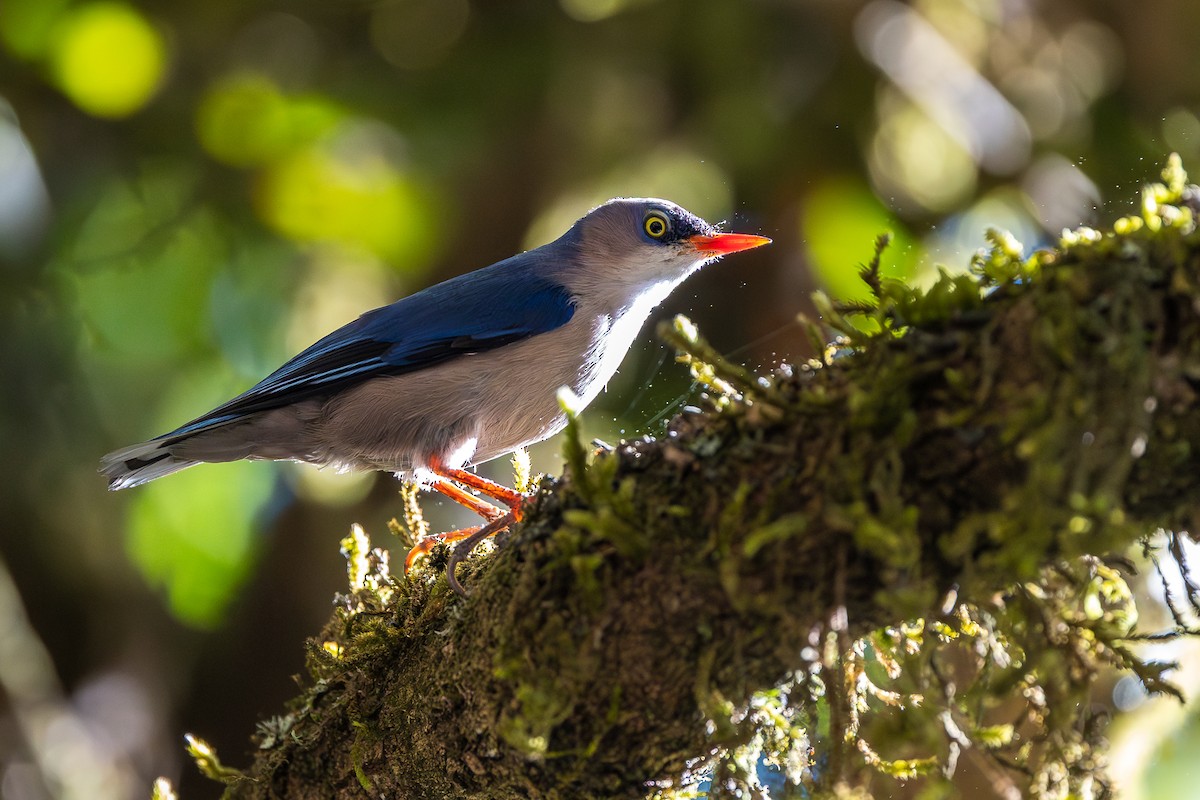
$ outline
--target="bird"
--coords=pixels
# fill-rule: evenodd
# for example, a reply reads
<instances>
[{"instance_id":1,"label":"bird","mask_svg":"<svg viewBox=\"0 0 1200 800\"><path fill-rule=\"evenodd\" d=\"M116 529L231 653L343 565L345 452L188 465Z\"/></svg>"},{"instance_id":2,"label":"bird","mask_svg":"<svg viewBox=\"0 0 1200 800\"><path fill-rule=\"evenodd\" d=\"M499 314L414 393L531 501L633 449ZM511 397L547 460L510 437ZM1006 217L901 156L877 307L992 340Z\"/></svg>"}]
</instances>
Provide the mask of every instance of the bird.
<instances>
[{"instance_id":1,"label":"bird","mask_svg":"<svg viewBox=\"0 0 1200 800\"><path fill-rule=\"evenodd\" d=\"M314 343L245 392L168 433L104 455L100 468L112 491L134 487L201 463L246 459L289 460L346 470L381 470L439 492L477 512L489 524L431 536L411 552L405 566L434 545L498 531L520 518L525 496L467 469L545 439L565 428L568 418L557 397L561 386L572 390L581 409L601 393L655 307L692 273L723 256L770 243L765 236L724 232L671 201L654 198L616 198L591 209L555 241L424 289L361 316ZM463 488L472 489L508 507L508 513Z\"/></svg>"}]
</instances>

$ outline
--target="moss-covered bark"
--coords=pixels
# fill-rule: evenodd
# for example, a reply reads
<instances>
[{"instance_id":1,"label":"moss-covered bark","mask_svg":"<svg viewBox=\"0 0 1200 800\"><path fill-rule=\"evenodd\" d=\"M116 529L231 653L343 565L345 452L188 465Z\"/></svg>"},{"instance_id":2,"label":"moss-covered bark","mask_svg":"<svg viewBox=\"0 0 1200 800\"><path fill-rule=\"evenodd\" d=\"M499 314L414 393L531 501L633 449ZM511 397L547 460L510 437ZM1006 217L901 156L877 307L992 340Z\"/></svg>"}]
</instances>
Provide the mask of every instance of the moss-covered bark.
<instances>
[{"instance_id":1,"label":"moss-covered bark","mask_svg":"<svg viewBox=\"0 0 1200 800\"><path fill-rule=\"evenodd\" d=\"M1176 164L1165 186L1150 188L1143 216L1118 221L1116 233L1072 233L1058 249L1026 257L999 233L968 275L944 278L924 295L867 274L876 302L856 309L829 307L824 321L843 334L824 360L756 380L711 357L680 328L674 334L710 387L710 411L682 415L661 441L628 443L584 462L575 449L563 479L545 484L522 523L494 553L475 555L459 569L469 598L448 591L441 554L415 576L389 584L368 564L360 568L355 591L311 646L314 686L260 732L263 746L245 778L230 778L233 797L547 798L644 797L654 781L678 783L693 768L716 764L718 785L754 789L753 762L764 751L795 782L820 791L870 784L866 763L903 778L985 750L993 779L1052 794L1099 780L1099 733L1083 718L1088 680L1107 663L1134 669L1159 691L1158 672L1129 653L1135 614L1111 560L1157 529L1195 530L1200 452L1200 248L1189 190ZM863 716L902 704L868 740ZM943 656L966 641L969 664ZM988 714L1015 711L1015 722L992 725ZM955 692L944 673L963 669Z\"/></svg>"}]
</instances>

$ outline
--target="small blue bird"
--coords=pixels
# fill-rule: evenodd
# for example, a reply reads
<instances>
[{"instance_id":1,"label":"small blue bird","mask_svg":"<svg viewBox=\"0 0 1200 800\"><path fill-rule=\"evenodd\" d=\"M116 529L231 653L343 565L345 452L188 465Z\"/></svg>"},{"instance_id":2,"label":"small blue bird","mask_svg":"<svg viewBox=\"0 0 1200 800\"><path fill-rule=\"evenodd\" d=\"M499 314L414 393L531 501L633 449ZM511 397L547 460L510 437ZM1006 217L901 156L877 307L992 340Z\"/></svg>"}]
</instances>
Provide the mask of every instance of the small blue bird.
<instances>
[{"instance_id":1,"label":"small blue bird","mask_svg":"<svg viewBox=\"0 0 1200 800\"><path fill-rule=\"evenodd\" d=\"M522 495L464 470L553 435L567 424L556 391L566 385L586 406L611 378L651 311L690 274L720 256L769 243L769 238L723 232L671 202L658 199L614 199L592 210L551 243L431 287L367 313L315 343L246 392L168 434L105 455L100 466L113 491L135 486L200 463L253 459L292 460L353 470L383 469L446 494L492 521L518 519ZM513 509L508 514L456 486L454 482L473 488ZM442 535L449 542L478 529Z\"/></svg>"}]
</instances>

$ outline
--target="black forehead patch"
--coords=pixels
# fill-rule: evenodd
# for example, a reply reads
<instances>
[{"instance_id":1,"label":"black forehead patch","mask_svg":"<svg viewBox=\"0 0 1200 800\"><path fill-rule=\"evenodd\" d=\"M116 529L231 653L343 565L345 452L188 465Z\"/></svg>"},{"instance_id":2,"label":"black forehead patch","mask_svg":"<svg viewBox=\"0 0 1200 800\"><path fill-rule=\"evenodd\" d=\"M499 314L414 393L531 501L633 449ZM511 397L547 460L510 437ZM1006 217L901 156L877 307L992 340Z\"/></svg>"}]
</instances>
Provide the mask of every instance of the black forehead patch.
<instances>
[{"instance_id":1,"label":"black forehead patch","mask_svg":"<svg viewBox=\"0 0 1200 800\"><path fill-rule=\"evenodd\" d=\"M681 241L696 235L710 235L713 231L713 227L699 217L677 206L656 206L652 209L656 210L667 216L671 223L669 233L659 241L666 243Z\"/></svg>"}]
</instances>

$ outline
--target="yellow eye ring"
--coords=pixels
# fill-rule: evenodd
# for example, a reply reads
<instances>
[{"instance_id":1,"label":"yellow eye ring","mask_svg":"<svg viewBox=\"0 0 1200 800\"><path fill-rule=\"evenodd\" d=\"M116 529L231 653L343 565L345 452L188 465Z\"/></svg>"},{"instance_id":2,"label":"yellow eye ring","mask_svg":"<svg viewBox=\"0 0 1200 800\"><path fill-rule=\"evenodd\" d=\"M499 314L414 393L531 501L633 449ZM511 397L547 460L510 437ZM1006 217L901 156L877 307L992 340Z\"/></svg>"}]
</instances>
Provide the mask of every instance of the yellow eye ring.
<instances>
[{"instance_id":1,"label":"yellow eye ring","mask_svg":"<svg viewBox=\"0 0 1200 800\"><path fill-rule=\"evenodd\" d=\"M650 214L645 218L644 225L644 229L647 235L656 239L662 238L666 234L669 229L668 221L662 215L656 214Z\"/></svg>"}]
</instances>

